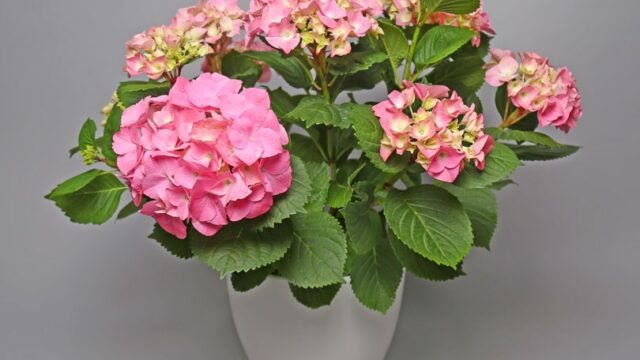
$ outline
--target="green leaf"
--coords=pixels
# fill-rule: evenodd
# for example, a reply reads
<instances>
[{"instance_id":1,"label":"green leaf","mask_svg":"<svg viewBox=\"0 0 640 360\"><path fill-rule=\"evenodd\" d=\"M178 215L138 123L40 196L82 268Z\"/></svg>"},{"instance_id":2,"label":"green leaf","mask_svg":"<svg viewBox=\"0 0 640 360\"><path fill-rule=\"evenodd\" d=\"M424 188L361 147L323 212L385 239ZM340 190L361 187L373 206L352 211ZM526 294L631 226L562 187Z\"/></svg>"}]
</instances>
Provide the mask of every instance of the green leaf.
<instances>
[{"instance_id":1,"label":"green leaf","mask_svg":"<svg viewBox=\"0 0 640 360\"><path fill-rule=\"evenodd\" d=\"M325 306L329 306L338 293L342 286L340 282L339 284L330 285L325 287L310 289L301 288L291 284L290 285L291 292L298 302L307 307L313 309L318 309Z\"/></svg>"},{"instance_id":2,"label":"green leaf","mask_svg":"<svg viewBox=\"0 0 640 360\"><path fill-rule=\"evenodd\" d=\"M384 36L381 36L381 40L383 47L389 58L393 69L397 69L400 63L408 57L409 53L409 43L403 31L398 27L396 25L385 19L379 19L378 21L380 26L384 32Z\"/></svg>"},{"instance_id":3,"label":"green leaf","mask_svg":"<svg viewBox=\"0 0 640 360\"><path fill-rule=\"evenodd\" d=\"M153 232L149 236L149 238L155 240L164 248L170 253L175 256L181 259L189 259L193 257L193 253L191 249L190 243L190 239L186 239L182 240L177 238L163 229L157 224L155 224Z\"/></svg>"},{"instance_id":4,"label":"green leaf","mask_svg":"<svg viewBox=\"0 0 640 360\"><path fill-rule=\"evenodd\" d=\"M123 112L121 108L116 104L113 108L109 116L106 121L104 128L102 144L102 153L105 158L107 165L114 167L116 167L117 155L114 151L112 147L113 143L113 137L120 129L121 123L121 119Z\"/></svg>"},{"instance_id":5,"label":"green leaf","mask_svg":"<svg viewBox=\"0 0 640 360\"><path fill-rule=\"evenodd\" d=\"M117 216L117 219L120 220L124 219L134 214L138 213L140 209L135 205L133 201L130 201L126 206L121 209Z\"/></svg>"},{"instance_id":6,"label":"green leaf","mask_svg":"<svg viewBox=\"0 0 640 360\"><path fill-rule=\"evenodd\" d=\"M78 150L84 150L88 146L96 146L96 140L95 138L97 130L97 127L95 123L92 119L88 119L83 125L80 131L78 139Z\"/></svg>"},{"instance_id":7,"label":"green leaf","mask_svg":"<svg viewBox=\"0 0 640 360\"><path fill-rule=\"evenodd\" d=\"M305 212L304 208L311 194L311 182L303 161L293 155L291 158L293 178L291 187L286 193L276 197L273 206L269 212L259 218L252 221L251 224L255 230L260 231L267 228L272 228L295 214Z\"/></svg>"},{"instance_id":8,"label":"green leaf","mask_svg":"<svg viewBox=\"0 0 640 360\"><path fill-rule=\"evenodd\" d=\"M288 113L296 107L300 100L301 96L291 96L285 91L281 88L277 88L277 89L269 91L270 98L271 102L271 107L274 112L279 119L285 119Z\"/></svg>"},{"instance_id":9,"label":"green leaf","mask_svg":"<svg viewBox=\"0 0 640 360\"><path fill-rule=\"evenodd\" d=\"M315 163L307 162L305 165L311 181L311 195L306 205L305 209L310 212L323 210L327 201L327 197L329 190L330 183L329 168L326 163Z\"/></svg>"},{"instance_id":10,"label":"green leaf","mask_svg":"<svg viewBox=\"0 0 640 360\"><path fill-rule=\"evenodd\" d=\"M66 181L56 187L46 198L52 201L69 217L72 222L83 224L102 224L108 221L113 215L118 207L122 193L128 188L121 183L116 176L111 173L94 169Z\"/></svg>"},{"instance_id":11,"label":"green leaf","mask_svg":"<svg viewBox=\"0 0 640 360\"><path fill-rule=\"evenodd\" d=\"M206 237L195 230L190 232L192 250L197 258L217 271L224 277L232 273L254 270L272 264L281 259L287 252L293 241L291 230L289 224L284 224L272 229L266 230L260 233L252 232L249 227L239 223L234 223L223 227L214 237Z\"/></svg>"},{"instance_id":12,"label":"green leaf","mask_svg":"<svg viewBox=\"0 0 640 360\"><path fill-rule=\"evenodd\" d=\"M370 106L350 103L340 105L340 110L347 121L352 124L359 145L365 154L377 168L386 173L397 173L406 168L408 161L407 157L392 156L385 164L380 155L380 143L383 138L383 132L378 119L372 111Z\"/></svg>"},{"instance_id":13,"label":"green leaf","mask_svg":"<svg viewBox=\"0 0 640 360\"><path fill-rule=\"evenodd\" d=\"M475 93L481 88L484 83L485 72L484 67L485 63L482 58L475 56L461 57L449 62L444 62L435 67L433 71L428 76L429 82L436 84L446 85L450 87L456 87L463 86L471 92Z\"/></svg>"},{"instance_id":14,"label":"green leaf","mask_svg":"<svg viewBox=\"0 0 640 360\"><path fill-rule=\"evenodd\" d=\"M502 190L510 185L518 185L517 183L510 179L506 179L492 184L490 188L497 191Z\"/></svg>"},{"instance_id":15,"label":"green leaf","mask_svg":"<svg viewBox=\"0 0 640 360\"><path fill-rule=\"evenodd\" d=\"M253 51L248 51L243 53L250 58L267 63L270 67L283 77L286 82L290 85L297 88L307 88L311 87L311 81L308 70L302 62L297 58L293 56L283 57L281 53L274 51L261 52Z\"/></svg>"},{"instance_id":16,"label":"green leaf","mask_svg":"<svg viewBox=\"0 0 640 360\"><path fill-rule=\"evenodd\" d=\"M137 103L141 100L149 96L155 97L168 94L171 84L167 82L163 82L151 81L147 82L143 81L129 81L121 83L116 92L120 103L126 108L131 106Z\"/></svg>"},{"instance_id":17,"label":"green leaf","mask_svg":"<svg viewBox=\"0 0 640 360\"><path fill-rule=\"evenodd\" d=\"M485 169L481 171L470 165L465 168L455 183L458 186L466 188L482 188L489 187L493 184L509 177L514 172L516 168L522 164L514 152L506 146L497 142L487 157L486 162Z\"/></svg>"},{"instance_id":18,"label":"green leaf","mask_svg":"<svg viewBox=\"0 0 640 360\"><path fill-rule=\"evenodd\" d=\"M552 148L538 145L514 145L509 147L517 156L520 160L527 161L547 161L561 159L574 154L581 148L577 146L567 145L562 145L559 147Z\"/></svg>"},{"instance_id":19,"label":"green leaf","mask_svg":"<svg viewBox=\"0 0 640 360\"><path fill-rule=\"evenodd\" d=\"M381 64L376 64L367 70L344 76L338 80L332 89L334 93L338 94L344 91L355 91L375 88L377 84L383 80L382 74L387 67L388 63Z\"/></svg>"},{"instance_id":20,"label":"green leaf","mask_svg":"<svg viewBox=\"0 0 640 360\"><path fill-rule=\"evenodd\" d=\"M380 241L384 236L384 229L380 214L373 210L368 202L360 202L356 203L352 203L345 207L341 212L344 216L347 232L351 241L350 243L354 250L359 254L364 254L372 250Z\"/></svg>"},{"instance_id":21,"label":"green leaf","mask_svg":"<svg viewBox=\"0 0 640 360\"><path fill-rule=\"evenodd\" d=\"M355 295L364 306L375 311L385 314L391 307L395 300L397 290L402 280L403 270L401 265L396 258L388 242L385 238L378 238L376 246L366 254L355 256L351 269L351 286Z\"/></svg>"},{"instance_id":22,"label":"green leaf","mask_svg":"<svg viewBox=\"0 0 640 360\"><path fill-rule=\"evenodd\" d=\"M344 120L336 106L328 103L318 96L305 96L300 102L287 116L287 117L299 120L304 122L308 128L314 125L320 124L344 128L349 128L349 123Z\"/></svg>"},{"instance_id":23,"label":"green leaf","mask_svg":"<svg viewBox=\"0 0 640 360\"><path fill-rule=\"evenodd\" d=\"M508 129L501 132L499 136L500 140L507 140L519 142L525 142L533 144L540 145L551 148L558 148L563 146L547 135L542 133L537 132Z\"/></svg>"},{"instance_id":24,"label":"green leaf","mask_svg":"<svg viewBox=\"0 0 640 360\"><path fill-rule=\"evenodd\" d=\"M470 251L473 240L473 235L470 221L461 203L452 195L445 190L432 185L421 185L410 189L406 191L392 190L384 201L384 213L391 228L401 241L414 251L438 264L455 268Z\"/></svg>"},{"instance_id":25,"label":"green leaf","mask_svg":"<svg viewBox=\"0 0 640 360\"><path fill-rule=\"evenodd\" d=\"M338 209L342 208L347 205L350 201L353 195L353 189L349 186L342 184L331 182L327 198L327 203L331 208Z\"/></svg>"},{"instance_id":26,"label":"green leaf","mask_svg":"<svg viewBox=\"0 0 640 360\"><path fill-rule=\"evenodd\" d=\"M273 273L276 265L272 264L258 269L245 272L240 272L232 274L231 279L232 285L234 289L239 292L247 292L259 286Z\"/></svg>"},{"instance_id":27,"label":"green leaf","mask_svg":"<svg viewBox=\"0 0 640 360\"><path fill-rule=\"evenodd\" d=\"M500 117L504 117L505 113L505 110L507 106L507 101L509 101L508 95L507 93L508 89L507 88L507 84L504 84L496 89L495 101L496 109ZM509 113L512 105L509 102Z\"/></svg>"},{"instance_id":28,"label":"green leaf","mask_svg":"<svg viewBox=\"0 0 640 360\"><path fill-rule=\"evenodd\" d=\"M326 161L325 159L324 150L311 138L307 136L295 133L289 135L290 139L289 147L291 154L295 155L306 162L322 162Z\"/></svg>"},{"instance_id":29,"label":"green leaf","mask_svg":"<svg viewBox=\"0 0 640 360\"><path fill-rule=\"evenodd\" d=\"M509 126L509 130L510 129L525 131L533 131L539 126L539 122L538 118L537 113L530 113L521 120L513 125Z\"/></svg>"},{"instance_id":30,"label":"green leaf","mask_svg":"<svg viewBox=\"0 0 640 360\"><path fill-rule=\"evenodd\" d=\"M463 15L472 13L476 11L480 6L480 0L425 0L426 7L430 13L439 12L445 12L455 14Z\"/></svg>"},{"instance_id":31,"label":"green leaf","mask_svg":"<svg viewBox=\"0 0 640 360\"><path fill-rule=\"evenodd\" d=\"M475 36L475 32L462 28L450 26L436 26L425 33L419 41L416 47L414 58L414 62L418 65L425 66L431 65L447 58L468 42Z\"/></svg>"},{"instance_id":32,"label":"green leaf","mask_svg":"<svg viewBox=\"0 0 640 360\"><path fill-rule=\"evenodd\" d=\"M490 250L490 243L496 229L498 216L496 199L492 191L488 189L467 189L448 184L439 184L455 196L462 204L471 222L474 236L474 245Z\"/></svg>"},{"instance_id":33,"label":"green leaf","mask_svg":"<svg viewBox=\"0 0 640 360\"><path fill-rule=\"evenodd\" d=\"M343 282L343 270L346 262L347 246L346 236L337 220L326 212L315 212L306 214L297 214L291 218L292 227L292 234L294 238L293 244L287 254L279 265L279 273L290 281L293 285L304 288L318 288Z\"/></svg>"},{"instance_id":34,"label":"green leaf","mask_svg":"<svg viewBox=\"0 0 640 360\"><path fill-rule=\"evenodd\" d=\"M416 276L427 280L436 281L444 281L451 280L464 275L461 265L454 269L450 267L439 265L427 259L413 251L405 245L391 232L389 234L389 241L398 260L409 272Z\"/></svg>"},{"instance_id":35,"label":"green leaf","mask_svg":"<svg viewBox=\"0 0 640 360\"><path fill-rule=\"evenodd\" d=\"M376 64L381 63L388 59L387 54L381 52L371 51L363 51L355 52L355 51L345 56L336 57L331 59L329 72L334 75L344 75L351 74L367 70Z\"/></svg>"},{"instance_id":36,"label":"green leaf","mask_svg":"<svg viewBox=\"0 0 640 360\"><path fill-rule=\"evenodd\" d=\"M231 51L223 57L221 70L224 75L233 79L237 79L243 81L243 85L246 87L253 87L259 79L263 69L251 58L243 54L236 51Z\"/></svg>"}]
</instances>

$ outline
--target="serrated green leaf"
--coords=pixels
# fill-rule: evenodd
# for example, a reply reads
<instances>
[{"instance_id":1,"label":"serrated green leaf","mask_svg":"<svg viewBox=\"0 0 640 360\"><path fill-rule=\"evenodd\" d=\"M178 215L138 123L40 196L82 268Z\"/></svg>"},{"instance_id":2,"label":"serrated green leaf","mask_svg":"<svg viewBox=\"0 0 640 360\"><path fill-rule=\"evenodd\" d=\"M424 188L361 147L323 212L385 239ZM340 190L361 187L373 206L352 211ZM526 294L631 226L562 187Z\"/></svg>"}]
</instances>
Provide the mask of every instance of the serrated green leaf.
<instances>
[{"instance_id":1,"label":"serrated green leaf","mask_svg":"<svg viewBox=\"0 0 640 360\"><path fill-rule=\"evenodd\" d=\"M286 117L299 120L304 122L308 128L314 125L322 124L342 128L348 128L350 124L343 119L337 107L324 101L321 97L315 96L305 96L300 102Z\"/></svg>"},{"instance_id":2,"label":"serrated green leaf","mask_svg":"<svg viewBox=\"0 0 640 360\"><path fill-rule=\"evenodd\" d=\"M275 264L272 264L258 269L245 272L241 272L232 274L231 279L232 285L235 291L242 292L247 292L259 286L274 272L275 268Z\"/></svg>"},{"instance_id":3,"label":"serrated green leaf","mask_svg":"<svg viewBox=\"0 0 640 360\"><path fill-rule=\"evenodd\" d=\"M292 166L292 176L293 176L291 188L284 194L277 196L274 200L274 205L268 213L250 222L254 230L261 231L268 228L272 228L295 214L305 212L304 208L311 194L311 182L303 161L293 155L291 158Z\"/></svg>"},{"instance_id":4,"label":"serrated green leaf","mask_svg":"<svg viewBox=\"0 0 640 360\"><path fill-rule=\"evenodd\" d=\"M88 119L83 125L80 131L78 139L78 150L82 150L89 146L96 147L96 140L95 138L97 130L97 127L95 123L92 119Z\"/></svg>"},{"instance_id":5,"label":"serrated green leaf","mask_svg":"<svg viewBox=\"0 0 640 360\"><path fill-rule=\"evenodd\" d=\"M326 204L330 185L329 168L327 164L323 163L317 163L307 162L305 165L311 181L311 195L305 207L306 210L310 212L323 210Z\"/></svg>"},{"instance_id":6,"label":"serrated green leaf","mask_svg":"<svg viewBox=\"0 0 640 360\"><path fill-rule=\"evenodd\" d=\"M394 24L385 19L379 19L379 25L382 29L384 33L380 38L384 49L390 60L392 68L396 70L400 63L408 57L409 53L409 43L406 36L402 30Z\"/></svg>"},{"instance_id":7,"label":"serrated green leaf","mask_svg":"<svg viewBox=\"0 0 640 360\"><path fill-rule=\"evenodd\" d=\"M472 166L467 166L455 183L458 186L466 188L484 188L489 187L493 184L509 177L521 163L515 153L506 146L497 142L487 157L485 168L481 171Z\"/></svg>"},{"instance_id":8,"label":"serrated green leaf","mask_svg":"<svg viewBox=\"0 0 640 360\"><path fill-rule=\"evenodd\" d=\"M473 240L473 235L470 221L461 203L452 195L445 190L432 185L422 185L411 188L407 191L391 190L384 202L384 213L391 228L401 241L414 251L438 264L455 268L470 251Z\"/></svg>"},{"instance_id":9,"label":"serrated green leaf","mask_svg":"<svg viewBox=\"0 0 640 360\"><path fill-rule=\"evenodd\" d=\"M489 250L491 241L497 225L498 215L496 198L490 189L467 189L448 184L439 184L455 196L462 204L471 222L474 236L474 245Z\"/></svg>"},{"instance_id":10,"label":"serrated green leaf","mask_svg":"<svg viewBox=\"0 0 640 360\"><path fill-rule=\"evenodd\" d=\"M141 100L149 96L155 97L168 94L171 84L167 82L147 81L149 82L141 81L128 81L120 83L120 84L116 92L120 103L126 108L131 106L137 103Z\"/></svg>"},{"instance_id":11,"label":"serrated green leaf","mask_svg":"<svg viewBox=\"0 0 640 360\"><path fill-rule=\"evenodd\" d=\"M429 260L413 251L404 244L391 232L389 234L389 240L392 248L398 260L411 274L424 279L434 281L444 281L451 280L464 275L461 265L454 269L450 267L439 265Z\"/></svg>"},{"instance_id":12,"label":"serrated green leaf","mask_svg":"<svg viewBox=\"0 0 640 360\"><path fill-rule=\"evenodd\" d=\"M326 162L325 158L324 151L313 139L307 136L295 133L289 135L290 139L289 147L291 154L295 155L306 162Z\"/></svg>"},{"instance_id":13,"label":"serrated green leaf","mask_svg":"<svg viewBox=\"0 0 640 360\"><path fill-rule=\"evenodd\" d=\"M46 198L52 201L69 217L72 222L83 224L102 224L109 220L117 210L120 200L122 194L127 188L116 176L109 172L94 169L66 181L56 187Z\"/></svg>"},{"instance_id":14,"label":"serrated green leaf","mask_svg":"<svg viewBox=\"0 0 640 360\"><path fill-rule=\"evenodd\" d=\"M509 147L517 156L520 160L527 161L547 161L561 159L574 154L581 148L577 146L567 145L562 145L559 147L552 148L538 145L513 145Z\"/></svg>"},{"instance_id":15,"label":"serrated green leaf","mask_svg":"<svg viewBox=\"0 0 640 360\"><path fill-rule=\"evenodd\" d=\"M360 202L356 203L351 203L341 211L344 217L348 236L349 235L351 247L359 254L364 254L372 250L384 237L384 230L382 221L379 213L373 210L368 202Z\"/></svg>"},{"instance_id":16,"label":"serrated green leaf","mask_svg":"<svg viewBox=\"0 0 640 360\"><path fill-rule=\"evenodd\" d=\"M388 242L385 238L378 238L375 247L365 254L355 256L351 269L351 286L355 295L364 306L375 311L385 314L391 307L395 300L397 290L402 280L403 270L401 265L396 258Z\"/></svg>"},{"instance_id":17,"label":"serrated green leaf","mask_svg":"<svg viewBox=\"0 0 640 360\"><path fill-rule=\"evenodd\" d=\"M345 56L336 57L331 59L329 70L331 74L338 75L347 75L367 70L376 64L381 63L388 59L388 55L384 53L375 51L355 51Z\"/></svg>"},{"instance_id":18,"label":"serrated green leaf","mask_svg":"<svg viewBox=\"0 0 640 360\"><path fill-rule=\"evenodd\" d=\"M166 250L173 255L181 259L189 259L193 257L193 255L190 244L190 240L189 238L182 240L177 238L163 229L157 224L155 224L153 232L149 236L149 238L155 240Z\"/></svg>"},{"instance_id":19,"label":"serrated green leaf","mask_svg":"<svg viewBox=\"0 0 640 360\"><path fill-rule=\"evenodd\" d=\"M343 270L345 265L347 252L347 242L345 234L337 220L327 213L323 212L316 212L305 214L297 214L291 218L292 227L293 243L289 251L278 266L279 273L296 286L304 288L318 288L343 282Z\"/></svg>"},{"instance_id":20,"label":"serrated green leaf","mask_svg":"<svg viewBox=\"0 0 640 360\"><path fill-rule=\"evenodd\" d=\"M429 12L429 13L440 12L445 12L455 14L463 15L472 13L476 11L480 6L480 0L425 0L424 3Z\"/></svg>"},{"instance_id":21,"label":"serrated green leaf","mask_svg":"<svg viewBox=\"0 0 640 360\"><path fill-rule=\"evenodd\" d=\"M259 79L263 69L252 59L242 53L235 51L231 51L223 57L221 67L222 74L230 78L243 81L243 85L246 87L253 87Z\"/></svg>"},{"instance_id":22,"label":"serrated green leaf","mask_svg":"<svg viewBox=\"0 0 640 360\"><path fill-rule=\"evenodd\" d=\"M338 209L342 208L347 205L350 201L353 195L353 189L349 186L342 184L331 182L327 198L327 202L331 208Z\"/></svg>"},{"instance_id":23,"label":"serrated green leaf","mask_svg":"<svg viewBox=\"0 0 640 360\"><path fill-rule=\"evenodd\" d=\"M352 125L359 145L365 154L377 168L386 173L397 173L406 168L408 161L407 157L393 156L385 163L380 156L380 143L383 138L383 132L378 119L372 111L370 106L350 103L340 105L340 109L345 119Z\"/></svg>"},{"instance_id":24,"label":"serrated green leaf","mask_svg":"<svg viewBox=\"0 0 640 360\"><path fill-rule=\"evenodd\" d=\"M318 309L325 306L329 306L340 290L342 286L340 282L339 284L330 285L325 287L310 289L301 288L291 284L290 285L291 292L298 302L307 307L313 309Z\"/></svg>"},{"instance_id":25,"label":"serrated green leaf","mask_svg":"<svg viewBox=\"0 0 640 360\"><path fill-rule=\"evenodd\" d=\"M563 146L557 142L549 136L545 134L537 132L516 130L510 129L506 130L502 131L499 138L502 140L507 140L519 142L525 142L533 144L540 145L551 148L558 148Z\"/></svg>"},{"instance_id":26,"label":"serrated green leaf","mask_svg":"<svg viewBox=\"0 0 640 360\"><path fill-rule=\"evenodd\" d=\"M135 205L133 201L131 201L121 209L117 216L117 220L121 220L126 218L134 214L138 213L140 209Z\"/></svg>"},{"instance_id":27,"label":"serrated green leaf","mask_svg":"<svg viewBox=\"0 0 640 360\"><path fill-rule=\"evenodd\" d=\"M196 231L191 231L190 235L192 251L198 259L217 271L224 277L232 273L254 270L272 264L281 259L287 253L293 241L291 227L287 224L282 224L273 229L269 229L259 233L251 231L245 224L235 223L223 227L214 237L206 237Z\"/></svg>"},{"instance_id":28,"label":"serrated green leaf","mask_svg":"<svg viewBox=\"0 0 640 360\"><path fill-rule=\"evenodd\" d=\"M123 112L121 108L117 105L113 107L113 108L109 116L106 121L104 128L103 134L102 149L102 153L108 165L114 167L116 167L117 155L113 149L113 136L120 130L121 124L121 119Z\"/></svg>"},{"instance_id":29,"label":"serrated green leaf","mask_svg":"<svg viewBox=\"0 0 640 360\"><path fill-rule=\"evenodd\" d=\"M438 26L434 27L425 33L419 41L416 47L413 61L418 65L425 66L431 65L439 62L447 58L468 42L475 36L475 32L462 28L444 25L446 26Z\"/></svg>"},{"instance_id":30,"label":"serrated green leaf","mask_svg":"<svg viewBox=\"0 0 640 360\"><path fill-rule=\"evenodd\" d=\"M296 107L300 100L301 100L302 96L291 96L285 91L281 88L278 88L274 90L269 90L269 92L271 103L271 107L274 112L278 118L282 120L286 119L286 115Z\"/></svg>"},{"instance_id":31,"label":"serrated green leaf","mask_svg":"<svg viewBox=\"0 0 640 360\"><path fill-rule=\"evenodd\" d=\"M311 87L311 80L309 76L308 71L304 64L297 58L293 56L285 57L280 53L275 51L260 52L254 51L249 51L242 53L253 59L267 63L270 67L283 77L286 82L290 85L297 88L307 88Z\"/></svg>"}]
</instances>

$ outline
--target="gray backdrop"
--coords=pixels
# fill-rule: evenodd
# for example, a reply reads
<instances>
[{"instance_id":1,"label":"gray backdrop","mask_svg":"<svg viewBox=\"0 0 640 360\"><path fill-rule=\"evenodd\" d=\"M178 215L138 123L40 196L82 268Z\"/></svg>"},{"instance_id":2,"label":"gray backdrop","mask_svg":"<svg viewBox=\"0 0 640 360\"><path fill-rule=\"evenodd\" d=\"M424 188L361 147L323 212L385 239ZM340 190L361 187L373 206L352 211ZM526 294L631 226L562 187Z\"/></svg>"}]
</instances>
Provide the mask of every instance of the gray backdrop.
<instances>
[{"instance_id":1,"label":"gray backdrop","mask_svg":"<svg viewBox=\"0 0 640 360\"><path fill-rule=\"evenodd\" d=\"M123 43L133 34L153 24L167 22L177 7L196 0L1 0L0 5L0 96L1 136L0 217L0 360L106 360L245 359L230 317L225 287L214 272L201 264L178 262L147 238L152 222L140 216L101 227L71 225L43 195L61 180L84 169L78 159L68 160L65 155L84 119L102 107L121 78ZM592 360L637 358L640 347L640 250L638 204L638 138L640 134L638 76L640 2L633 0L488 0L486 4L499 35L494 44L499 47L536 51L552 57L553 63L567 65L577 74L587 110L582 122L566 140L585 147L574 159L550 164L532 164L519 171L515 178L520 185L500 193L500 224L491 253L475 249L466 263L467 278L440 284L409 279L399 326L388 359L492 360Z\"/></svg>"}]
</instances>

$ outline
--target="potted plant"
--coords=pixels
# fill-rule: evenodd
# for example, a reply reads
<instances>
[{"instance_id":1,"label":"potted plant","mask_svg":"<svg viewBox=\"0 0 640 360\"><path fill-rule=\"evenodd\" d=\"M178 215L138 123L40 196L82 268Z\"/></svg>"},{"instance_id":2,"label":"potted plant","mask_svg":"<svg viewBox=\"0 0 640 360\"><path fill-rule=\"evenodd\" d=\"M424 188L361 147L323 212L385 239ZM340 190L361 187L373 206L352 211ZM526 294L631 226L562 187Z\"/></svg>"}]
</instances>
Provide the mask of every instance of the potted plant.
<instances>
[{"instance_id":1,"label":"potted plant","mask_svg":"<svg viewBox=\"0 0 640 360\"><path fill-rule=\"evenodd\" d=\"M494 192L512 184L509 176L527 161L554 160L574 154L579 148L559 143L536 129L550 125L568 133L582 115L581 98L570 70L553 67L548 59L534 53L519 53L489 48L494 32L479 0L384 1L380 0L308 0L304 1L252 0L249 11L240 9L234 0L210 0L179 10L169 25L153 27L127 42L125 70L130 77L145 76L149 79L122 82L104 112L102 136L94 119L86 120L71 155L78 153L92 169L59 184L46 198L54 202L74 223L103 224L117 214L118 220L137 213L153 217L157 222L150 237L181 259L197 258L228 279L232 311L244 347L250 359L383 359L395 330L405 270L426 280L445 281L463 275L462 263L473 247L488 249L498 220ZM485 82L496 88L496 104L502 119L485 119L477 92ZM386 87L388 96L368 103L366 91L380 85ZM273 71L287 81L287 89L256 85L269 82ZM201 66L201 74L191 79L182 74L186 66ZM131 193L132 200L118 211L123 193Z\"/></svg>"}]
</instances>

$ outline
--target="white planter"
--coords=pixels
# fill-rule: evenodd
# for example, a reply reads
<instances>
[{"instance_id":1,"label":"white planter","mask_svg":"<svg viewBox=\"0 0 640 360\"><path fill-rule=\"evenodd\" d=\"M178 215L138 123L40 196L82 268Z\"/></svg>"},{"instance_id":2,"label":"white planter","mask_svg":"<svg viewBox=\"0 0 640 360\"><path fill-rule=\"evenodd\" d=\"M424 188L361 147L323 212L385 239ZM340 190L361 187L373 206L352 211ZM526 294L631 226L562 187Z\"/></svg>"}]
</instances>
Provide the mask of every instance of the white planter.
<instances>
[{"instance_id":1,"label":"white planter","mask_svg":"<svg viewBox=\"0 0 640 360\"><path fill-rule=\"evenodd\" d=\"M384 360L394 334L400 310L404 288L404 277L399 289L397 298L393 306L385 316L364 308L354 296L348 284L343 286L331 305L317 310L311 310L298 303L292 296L287 282L282 278L271 276L259 287L246 293L238 293L234 291L229 280L228 289L232 313L238 334L249 360Z\"/></svg>"}]
</instances>

